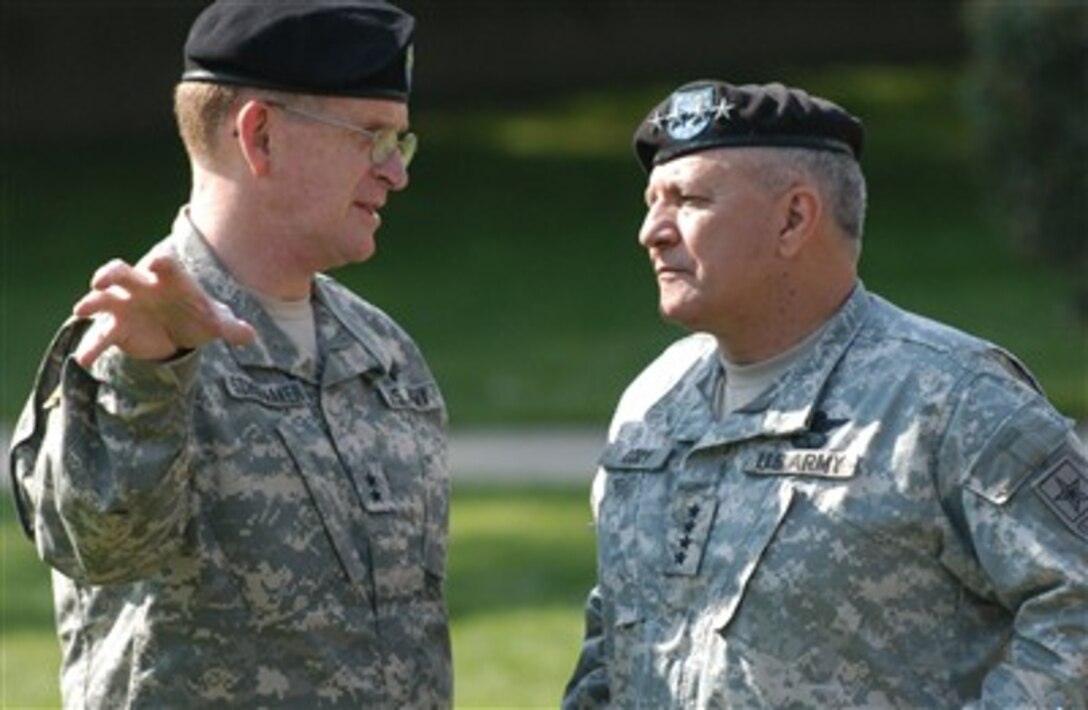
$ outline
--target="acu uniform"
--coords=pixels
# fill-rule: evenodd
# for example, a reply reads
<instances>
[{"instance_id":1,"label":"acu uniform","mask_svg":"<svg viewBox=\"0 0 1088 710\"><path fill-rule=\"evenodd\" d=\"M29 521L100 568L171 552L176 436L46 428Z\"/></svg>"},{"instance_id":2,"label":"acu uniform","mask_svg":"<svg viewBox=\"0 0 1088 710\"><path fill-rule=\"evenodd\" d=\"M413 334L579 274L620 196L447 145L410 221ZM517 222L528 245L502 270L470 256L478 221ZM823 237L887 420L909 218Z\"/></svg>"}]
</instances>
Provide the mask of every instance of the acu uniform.
<instances>
[{"instance_id":1,"label":"acu uniform","mask_svg":"<svg viewBox=\"0 0 1088 710\"><path fill-rule=\"evenodd\" d=\"M452 691L448 628L442 592L447 538L446 410L433 378L412 340L385 315L325 276L317 278L313 297L322 367L303 357L260 307L224 270L183 213L168 243L210 296L230 304L263 335L258 344L231 349L219 340L168 364L139 362L112 349L87 372L69 357L87 321L69 323L60 331L43 364L33 394L13 439L12 466L23 521L42 558L53 567L57 616L63 651L62 690L69 706L130 707L446 707Z\"/></svg>"},{"instance_id":2,"label":"acu uniform","mask_svg":"<svg viewBox=\"0 0 1088 710\"><path fill-rule=\"evenodd\" d=\"M720 419L713 409L722 370L714 338L695 334L673 346L635 381L621 400L597 482L598 584L589 602L587 642L565 706L590 707L610 701L613 707L960 707L982 697L982 707L1084 707L1088 685L1088 470L1082 445L1015 361L991 346L897 309L859 287L809 355L755 401Z\"/></svg>"},{"instance_id":3,"label":"acu uniform","mask_svg":"<svg viewBox=\"0 0 1088 710\"><path fill-rule=\"evenodd\" d=\"M66 323L50 348L13 441L12 470L26 530L52 568L63 655L63 697L72 707L446 707L451 683L446 613L441 588L445 566L448 485L444 402L415 344L385 315L326 277L318 277L313 298L322 363L319 369L279 332L255 300L226 273L183 212L168 243L210 296L229 303L263 335L255 345L232 349L219 340L170 363L139 362L111 349L86 372L69 357L87 321Z\"/></svg>"},{"instance_id":4,"label":"acu uniform","mask_svg":"<svg viewBox=\"0 0 1088 710\"><path fill-rule=\"evenodd\" d=\"M1088 703L1088 463L1083 445L1016 359L992 345L897 308L857 284L848 300L777 380L753 400L723 415L718 408L724 372L716 340L708 334L692 335L673 345L638 377L621 398L593 490L598 543L598 579L587 605L585 645L563 701L564 708L924 707L1085 708ZM701 81L681 89L652 113L635 138L644 167L708 147L753 144L861 152L861 125L835 105L778 85L751 88Z\"/></svg>"},{"instance_id":5,"label":"acu uniform","mask_svg":"<svg viewBox=\"0 0 1088 710\"><path fill-rule=\"evenodd\" d=\"M442 590L447 546L449 480L446 459L446 409L437 386L416 345L390 318L328 277L316 275L311 292L318 358L307 357L250 294L228 273L183 211L166 243L206 292L253 325L260 337L254 345L233 348L218 340L166 363L139 361L111 348L87 371L70 358L88 322L70 322L62 328L47 354L13 440L11 468L21 517L42 558L53 567L56 614L63 653L62 696L69 707L262 707L441 708L451 705L452 677L447 614ZM414 20L383 0L322 0L300 4L218 0L198 16L186 44L184 80L311 94L407 101L410 81Z\"/></svg>"}]
</instances>

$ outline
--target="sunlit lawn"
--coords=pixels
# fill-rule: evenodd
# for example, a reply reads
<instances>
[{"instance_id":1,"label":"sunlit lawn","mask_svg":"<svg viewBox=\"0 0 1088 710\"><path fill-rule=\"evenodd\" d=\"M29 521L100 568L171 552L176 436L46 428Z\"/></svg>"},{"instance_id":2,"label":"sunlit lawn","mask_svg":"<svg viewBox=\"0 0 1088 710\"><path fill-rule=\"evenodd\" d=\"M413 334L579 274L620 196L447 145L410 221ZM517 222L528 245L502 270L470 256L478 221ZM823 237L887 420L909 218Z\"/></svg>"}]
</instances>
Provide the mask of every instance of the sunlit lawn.
<instances>
[{"instance_id":1,"label":"sunlit lawn","mask_svg":"<svg viewBox=\"0 0 1088 710\"><path fill-rule=\"evenodd\" d=\"M448 598L451 613L457 707L555 707L578 653L581 636L581 604L593 578L593 540L586 487L506 488L456 487L453 503ZM0 699L0 708L56 707L59 703L56 677L59 654L54 632L48 575L14 521L12 509L6 500L0 507Z\"/></svg>"},{"instance_id":2,"label":"sunlit lawn","mask_svg":"<svg viewBox=\"0 0 1088 710\"><path fill-rule=\"evenodd\" d=\"M0 559L0 708L25 708L54 707L58 706L57 681L58 647L54 631L51 593L47 568L36 557L33 547L23 535L15 519L14 508L6 490L0 489Z\"/></svg>"}]
</instances>

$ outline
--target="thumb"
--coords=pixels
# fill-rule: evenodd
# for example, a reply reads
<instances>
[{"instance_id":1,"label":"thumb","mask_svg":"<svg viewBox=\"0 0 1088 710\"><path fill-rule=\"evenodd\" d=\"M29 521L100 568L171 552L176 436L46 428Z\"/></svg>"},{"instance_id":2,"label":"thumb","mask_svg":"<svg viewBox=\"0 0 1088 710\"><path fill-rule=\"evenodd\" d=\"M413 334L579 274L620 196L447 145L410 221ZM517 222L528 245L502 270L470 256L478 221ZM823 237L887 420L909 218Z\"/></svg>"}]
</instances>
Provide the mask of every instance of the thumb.
<instances>
[{"instance_id":1,"label":"thumb","mask_svg":"<svg viewBox=\"0 0 1088 710\"><path fill-rule=\"evenodd\" d=\"M236 316L227 304L217 301L213 305L217 321L218 335L230 345L239 346L251 344L256 340L256 332L252 325Z\"/></svg>"}]
</instances>

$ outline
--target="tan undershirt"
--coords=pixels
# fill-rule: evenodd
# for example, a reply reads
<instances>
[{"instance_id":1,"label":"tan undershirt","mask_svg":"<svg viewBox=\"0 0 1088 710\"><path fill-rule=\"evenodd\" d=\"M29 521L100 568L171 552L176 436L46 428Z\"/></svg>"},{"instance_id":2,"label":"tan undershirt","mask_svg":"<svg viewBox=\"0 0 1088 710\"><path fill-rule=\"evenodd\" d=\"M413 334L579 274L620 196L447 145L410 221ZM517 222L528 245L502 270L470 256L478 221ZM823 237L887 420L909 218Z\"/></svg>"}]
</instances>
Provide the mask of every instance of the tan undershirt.
<instances>
[{"instance_id":1,"label":"tan undershirt","mask_svg":"<svg viewBox=\"0 0 1088 710\"><path fill-rule=\"evenodd\" d=\"M316 326L311 298L299 300L282 300L254 293L255 297L261 304L276 324L288 337L304 356L308 357L313 363L317 361Z\"/></svg>"},{"instance_id":2,"label":"tan undershirt","mask_svg":"<svg viewBox=\"0 0 1088 710\"><path fill-rule=\"evenodd\" d=\"M812 351L827 325L821 327L792 348L768 359L756 363L746 364L737 364L730 361L722 354L720 358L725 373L715 398L715 413L720 417L733 412L751 402L765 391L793 365Z\"/></svg>"}]
</instances>

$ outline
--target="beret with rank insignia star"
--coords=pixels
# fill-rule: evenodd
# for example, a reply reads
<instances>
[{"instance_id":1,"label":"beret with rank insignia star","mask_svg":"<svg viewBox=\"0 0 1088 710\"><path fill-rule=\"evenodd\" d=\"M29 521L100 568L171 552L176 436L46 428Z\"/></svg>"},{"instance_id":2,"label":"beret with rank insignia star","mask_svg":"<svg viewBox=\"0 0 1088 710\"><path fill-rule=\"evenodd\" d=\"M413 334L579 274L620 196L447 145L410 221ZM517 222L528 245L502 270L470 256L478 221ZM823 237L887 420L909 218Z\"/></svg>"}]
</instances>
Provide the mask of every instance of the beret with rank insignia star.
<instances>
[{"instance_id":1,"label":"beret with rank insignia star","mask_svg":"<svg viewBox=\"0 0 1088 710\"><path fill-rule=\"evenodd\" d=\"M633 141L636 155L647 173L655 166L684 155L721 147L795 147L836 152L860 159L864 141L864 131L860 120L832 102L780 84L737 86L714 80L699 80L680 87L653 109L636 131Z\"/></svg>"}]
</instances>

